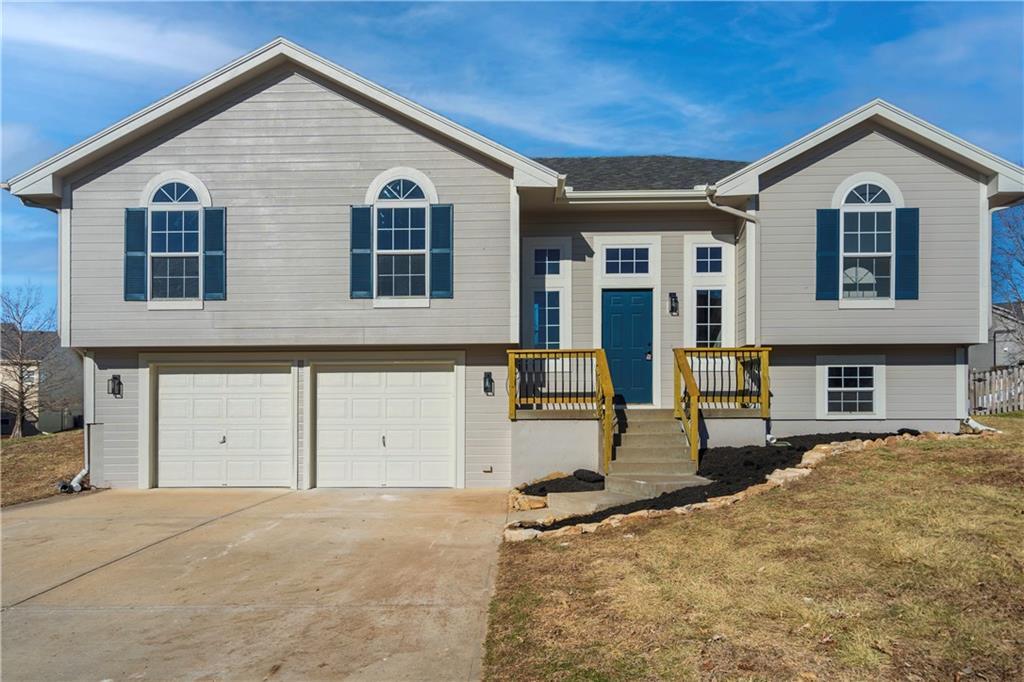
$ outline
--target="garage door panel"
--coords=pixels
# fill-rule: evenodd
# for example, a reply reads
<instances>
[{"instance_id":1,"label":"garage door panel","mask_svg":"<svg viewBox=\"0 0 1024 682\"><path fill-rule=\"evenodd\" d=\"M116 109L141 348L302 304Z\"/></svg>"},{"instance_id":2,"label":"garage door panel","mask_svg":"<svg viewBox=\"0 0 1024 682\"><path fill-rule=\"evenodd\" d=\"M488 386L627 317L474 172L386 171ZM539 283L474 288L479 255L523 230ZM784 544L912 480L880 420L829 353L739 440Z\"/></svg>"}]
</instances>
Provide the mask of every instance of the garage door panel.
<instances>
[{"instance_id":1,"label":"garage door panel","mask_svg":"<svg viewBox=\"0 0 1024 682\"><path fill-rule=\"evenodd\" d=\"M455 392L454 369L450 364L412 367L359 367L318 370L316 377L316 434L317 486L421 486L442 487L454 485L455 455Z\"/></svg>"},{"instance_id":2,"label":"garage door panel","mask_svg":"<svg viewBox=\"0 0 1024 682\"><path fill-rule=\"evenodd\" d=\"M205 367L164 370L158 376L157 454L158 460L158 483L162 486L289 486L292 480L293 423L290 368L224 368Z\"/></svg>"}]
</instances>

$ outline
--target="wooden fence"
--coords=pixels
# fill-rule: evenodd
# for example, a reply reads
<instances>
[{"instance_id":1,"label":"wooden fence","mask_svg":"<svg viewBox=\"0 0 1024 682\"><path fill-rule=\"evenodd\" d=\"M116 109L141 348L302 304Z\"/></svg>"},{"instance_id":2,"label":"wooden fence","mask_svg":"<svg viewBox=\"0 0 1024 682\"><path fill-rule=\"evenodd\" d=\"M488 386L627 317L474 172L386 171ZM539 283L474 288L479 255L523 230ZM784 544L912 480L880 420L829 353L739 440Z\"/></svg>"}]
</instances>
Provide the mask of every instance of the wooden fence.
<instances>
[{"instance_id":1,"label":"wooden fence","mask_svg":"<svg viewBox=\"0 0 1024 682\"><path fill-rule=\"evenodd\" d=\"M969 385L971 410L976 413L999 414L1020 411L1024 411L1024 365L1013 367L972 372Z\"/></svg>"}]
</instances>

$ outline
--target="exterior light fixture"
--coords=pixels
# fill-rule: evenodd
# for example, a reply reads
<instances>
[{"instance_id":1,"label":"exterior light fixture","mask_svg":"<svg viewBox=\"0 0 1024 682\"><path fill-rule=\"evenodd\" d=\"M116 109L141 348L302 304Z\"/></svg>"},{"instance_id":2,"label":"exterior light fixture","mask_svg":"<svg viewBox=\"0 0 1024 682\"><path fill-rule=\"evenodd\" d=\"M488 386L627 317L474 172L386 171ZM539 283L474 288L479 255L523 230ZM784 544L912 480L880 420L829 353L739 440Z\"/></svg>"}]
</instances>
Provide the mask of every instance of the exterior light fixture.
<instances>
[{"instance_id":1,"label":"exterior light fixture","mask_svg":"<svg viewBox=\"0 0 1024 682\"><path fill-rule=\"evenodd\" d=\"M483 388L485 395L493 396L495 388L494 383L492 372L486 371L483 376Z\"/></svg>"},{"instance_id":2,"label":"exterior light fixture","mask_svg":"<svg viewBox=\"0 0 1024 682\"><path fill-rule=\"evenodd\" d=\"M110 377L107 382L107 393L118 399L122 398L123 394L123 384L120 375L115 374Z\"/></svg>"},{"instance_id":3,"label":"exterior light fixture","mask_svg":"<svg viewBox=\"0 0 1024 682\"><path fill-rule=\"evenodd\" d=\"M670 315L675 316L679 316L679 301L676 292L669 292L669 309Z\"/></svg>"}]
</instances>

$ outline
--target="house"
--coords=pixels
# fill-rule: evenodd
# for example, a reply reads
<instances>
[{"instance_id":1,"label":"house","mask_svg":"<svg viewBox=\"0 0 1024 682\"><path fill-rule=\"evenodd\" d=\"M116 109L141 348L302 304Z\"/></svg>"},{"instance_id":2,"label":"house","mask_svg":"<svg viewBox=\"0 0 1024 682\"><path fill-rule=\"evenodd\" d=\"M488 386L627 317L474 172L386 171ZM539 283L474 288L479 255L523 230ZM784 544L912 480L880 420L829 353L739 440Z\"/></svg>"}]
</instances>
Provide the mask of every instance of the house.
<instances>
[{"instance_id":1,"label":"house","mask_svg":"<svg viewBox=\"0 0 1024 682\"><path fill-rule=\"evenodd\" d=\"M994 303L992 307L991 326L985 343L971 346L969 350L969 366L971 371L979 371L1012 366L1024 363L1024 305L1020 302L1010 302L1006 303Z\"/></svg>"},{"instance_id":2,"label":"house","mask_svg":"<svg viewBox=\"0 0 1024 682\"><path fill-rule=\"evenodd\" d=\"M20 398L23 402L25 412L22 422L22 435L31 435L55 432L82 426L82 388L83 380L81 356L73 350L62 346L56 331L20 331L6 322L0 330L0 390L3 402L2 419L2 436L12 434L17 414L16 404Z\"/></svg>"},{"instance_id":3,"label":"house","mask_svg":"<svg viewBox=\"0 0 1024 682\"><path fill-rule=\"evenodd\" d=\"M872 101L758 161L749 163L666 157L529 159L280 38L8 181L10 193L59 215L59 328L62 344L85 352L85 408L92 481L110 486L503 486L576 464L634 476L686 472L700 446L817 432L955 429L966 415L967 347L985 341L989 326L990 211L1024 197L1024 170L882 101Z\"/></svg>"}]
</instances>

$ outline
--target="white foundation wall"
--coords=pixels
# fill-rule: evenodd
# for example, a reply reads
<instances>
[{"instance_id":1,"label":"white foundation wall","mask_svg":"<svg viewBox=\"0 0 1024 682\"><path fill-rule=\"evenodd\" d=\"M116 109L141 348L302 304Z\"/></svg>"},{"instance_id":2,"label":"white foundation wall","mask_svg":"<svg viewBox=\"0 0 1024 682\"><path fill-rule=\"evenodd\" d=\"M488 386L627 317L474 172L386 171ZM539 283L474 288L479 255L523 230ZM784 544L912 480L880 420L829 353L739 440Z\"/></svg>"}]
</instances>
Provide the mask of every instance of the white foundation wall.
<instances>
[{"instance_id":1,"label":"white foundation wall","mask_svg":"<svg viewBox=\"0 0 1024 682\"><path fill-rule=\"evenodd\" d=\"M139 378L140 353L138 349L116 349L91 352L95 365L93 372L95 407L94 419L93 440L91 451L91 482L96 487L138 488L146 486L140 480L140 465L143 460L140 450ZM465 487L509 487L511 479L511 426L507 414L507 357L503 346L474 346L461 349L417 349L422 350L465 350ZM309 384L304 353L343 352L354 349L319 349L312 350L267 351L265 356L298 364L296 400L296 476L298 489L307 488L312 484L309 476L312 453L306 435ZM191 358L204 363L217 362L230 363L239 351L205 351L178 353L175 348L154 351L161 354L175 353L177 362L187 364ZM107 381L114 375L119 375L124 387L119 399L107 393ZM494 395L484 395L484 372L490 372L494 381ZM386 361L389 353L402 352L395 349L380 350L380 357ZM366 353L365 347L353 350ZM146 348L145 354L155 352Z\"/></svg>"}]
</instances>

